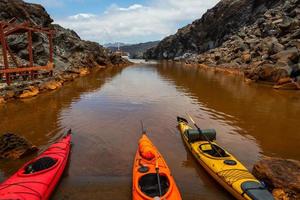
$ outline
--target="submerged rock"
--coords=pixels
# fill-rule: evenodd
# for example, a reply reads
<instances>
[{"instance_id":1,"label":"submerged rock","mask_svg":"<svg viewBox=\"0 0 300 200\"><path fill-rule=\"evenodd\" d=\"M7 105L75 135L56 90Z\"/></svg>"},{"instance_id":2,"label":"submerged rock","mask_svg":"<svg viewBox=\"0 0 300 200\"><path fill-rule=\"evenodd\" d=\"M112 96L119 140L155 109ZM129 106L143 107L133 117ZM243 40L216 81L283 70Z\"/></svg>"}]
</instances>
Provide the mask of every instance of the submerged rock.
<instances>
[{"instance_id":1,"label":"submerged rock","mask_svg":"<svg viewBox=\"0 0 300 200\"><path fill-rule=\"evenodd\" d=\"M61 87L62 85L62 83L58 81L52 80L50 81L48 81L41 84L39 88L41 89L39 90L55 90Z\"/></svg>"},{"instance_id":2,"label":"submerged rock","mask_svg":"<svg viewBox=\"0 0 300 200\"><path fill-rule=\"evenodd\" d=\"M253 170L253 174L260 180L264 181L273 191L276 195L281 196L287 196L290 200L295 199L295 200L300 198L300 161L288 159L276 158L266 157L254 165Z\"/></svg>"},{"instance_id":3,"label":"submerged rock","mask_svg":"<svg viewBox=\"0 0 300 200\"><path fill-rule=\"evenodd\" d=\"M20 158L29 154L37 151L38 150L36 146L33 145L28 141L24 138L18 135L10 133L6 133L0 136L0 159L16 159Z\"/></svg>"}]
</instances>

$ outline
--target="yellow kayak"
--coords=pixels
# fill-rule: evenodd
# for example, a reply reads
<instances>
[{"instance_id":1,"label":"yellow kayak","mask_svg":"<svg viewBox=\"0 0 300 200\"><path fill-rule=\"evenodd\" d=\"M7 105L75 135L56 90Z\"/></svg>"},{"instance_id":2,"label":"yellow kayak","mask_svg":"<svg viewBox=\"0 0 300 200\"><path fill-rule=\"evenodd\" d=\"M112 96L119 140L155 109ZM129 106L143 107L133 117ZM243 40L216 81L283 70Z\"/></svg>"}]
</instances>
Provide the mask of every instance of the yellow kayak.
<instances>
[{"instance_id":1,"label":"yellow kayak","mask_svg":"<svg viewBox=\"0 0 300 200\"><path fill-rule=\"evenodd\" d=\"M242 200L274 200L272 194L267 190L265 186L252 175L243 164L242 164L232 155L219 146L215 141L216 137L216 132L213 130L203 130L193 129L188 125L188 121L185 119L177 116L178 125L183 141L194 156L204 169L218 182L237 199Z\"/></svg>"}]
</instances>

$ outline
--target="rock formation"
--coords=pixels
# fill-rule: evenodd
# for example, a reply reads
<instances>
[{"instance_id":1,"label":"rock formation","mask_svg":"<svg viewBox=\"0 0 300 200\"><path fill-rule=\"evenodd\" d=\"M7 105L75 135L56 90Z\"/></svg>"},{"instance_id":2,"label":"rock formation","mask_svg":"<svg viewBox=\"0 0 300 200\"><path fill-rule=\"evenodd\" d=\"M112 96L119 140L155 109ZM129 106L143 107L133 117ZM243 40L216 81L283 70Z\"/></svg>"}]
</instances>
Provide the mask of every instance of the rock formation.
<instances>
[{"instance_id":1,"label":"rock formation","mask_svg":"<svg viewBox=\"0 0 300 200\"><path fill-rule=\"evenodd\" d=\"M265 157L265 158L255 164L253 170L253 174L259 179L265 182L273 191L273 195L279 199L288 199L293 200L300 199L300 162L295 160L276 158Z\"/></svg>"},{"instance_id":2,"label":"rock formation","mask_svg":"<svg viewBox=\"0 0 300 200\"><path fill-rule=\"evenodd\" d=\"M159 43L157 47L149 50L144 55L149 58L183 60L188 63L202 64L214 66L237 68L245 72L245 77L254 81L265 81L277 84L295 72L299 71L300 29L300 0L239 0L233 1L227 0L223 0L213 8L207 11L202 18L181 29L174 35L167 37ZM299 74L289 81L289 86L277 86L274 88L299 88L296 79Z\"/></svg>"},{"instance_id":3,"label":"rock formation","mask_svg":"<svg viewBox=\"0 0 300 200\"><path fill-rule=\"evenodd\" d=\"M0 136L0 159L17 159L26 155L34 152L38 150L38 149L24 138L15 134L10 133L6 133Z\"/></svg>"}]
</instances>

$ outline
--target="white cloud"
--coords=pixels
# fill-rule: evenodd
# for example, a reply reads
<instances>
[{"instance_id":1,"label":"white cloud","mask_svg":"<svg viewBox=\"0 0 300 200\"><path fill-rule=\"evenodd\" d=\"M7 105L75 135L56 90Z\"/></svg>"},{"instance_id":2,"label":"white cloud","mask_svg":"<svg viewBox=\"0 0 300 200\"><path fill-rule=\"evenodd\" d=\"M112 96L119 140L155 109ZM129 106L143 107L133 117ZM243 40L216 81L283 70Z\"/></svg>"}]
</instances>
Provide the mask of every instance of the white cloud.
<instances>
[{"instance_id":1,"label":"white cloud","mask_svg":"<svg viewBox=\"0 0 300 200\"><path fill-rule=\"evenodd\" d=\"M81 13L71 16L69 16L68 19L73 20L79 20L92 18L97 16L96 15L88 13Z\"/></svg>"},{"instance_id":2,"label":"white cloud","mask_svg":"<svg viewBox=\"0 0 300 200\"><path fill-rule=\"evenodd\" d=\"M143 8L143 6L139 4L134 4L132 5L127 8L119 8L120 11L128 11L135 10Z\"/></svg>"},{"instance_id":3,"label":"white cloud","mask_svg":"<svg viewBox=\"0 0 300 200\"><path fill-rule=\"evenodd\" d=\"M191 22L196 19L201 17L204 12L215 5L219 0L169 0L159 1L161 0L153 0L146 5L134 4L126 8L120 7L113 3L103 14L80 13L76 15L63 19L56 20L56 22L64 26L75 30L82 38L104 43L118 41L130 43L142 42L152 40L161 39L167 35L175 33L178 28L178 25L184 22Z\"/></svg>"}]
</instances>

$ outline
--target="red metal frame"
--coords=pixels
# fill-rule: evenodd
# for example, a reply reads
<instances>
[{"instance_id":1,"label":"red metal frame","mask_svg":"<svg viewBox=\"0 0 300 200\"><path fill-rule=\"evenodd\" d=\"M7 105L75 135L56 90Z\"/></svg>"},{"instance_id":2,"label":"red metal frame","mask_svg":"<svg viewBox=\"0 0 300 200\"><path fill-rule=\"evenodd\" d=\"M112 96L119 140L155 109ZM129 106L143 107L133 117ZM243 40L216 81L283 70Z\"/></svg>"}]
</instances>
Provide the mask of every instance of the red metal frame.
<instances>
[{"instance_id":1,"label":"red metal frame","mask_svg":"<svg viewBox=\"0 0 300 200\"><path fill-rule=\"evenodd\" d=\"M48 28L44 28L36 26L30 26L30 22L24 22L20 24L15 23L16 19L14 18L8 22L0 21L0 43L2 47L3 60L4 68L0 68L0 78L4 76L8 85L11 83L11 76L17 76L17 74L20 76L28 76L30 73L32 80L38 72L38 71L42 70L49 71L51 76L53 72L53 45L52 41L54 30ZM49 44L49 58L47 66L34 66L33 56L32 43L32 32L43 33L48 36ZM21 34L23 33L27 33L28 46L27 46L29 58L29 65L25 66L21 66L17 61L8 44L6 38L10 35L17 34ZM8 57L8 53L11 57L13 62L14 62L15 66L9 66Z\"/></svg>"}]
</instances>

